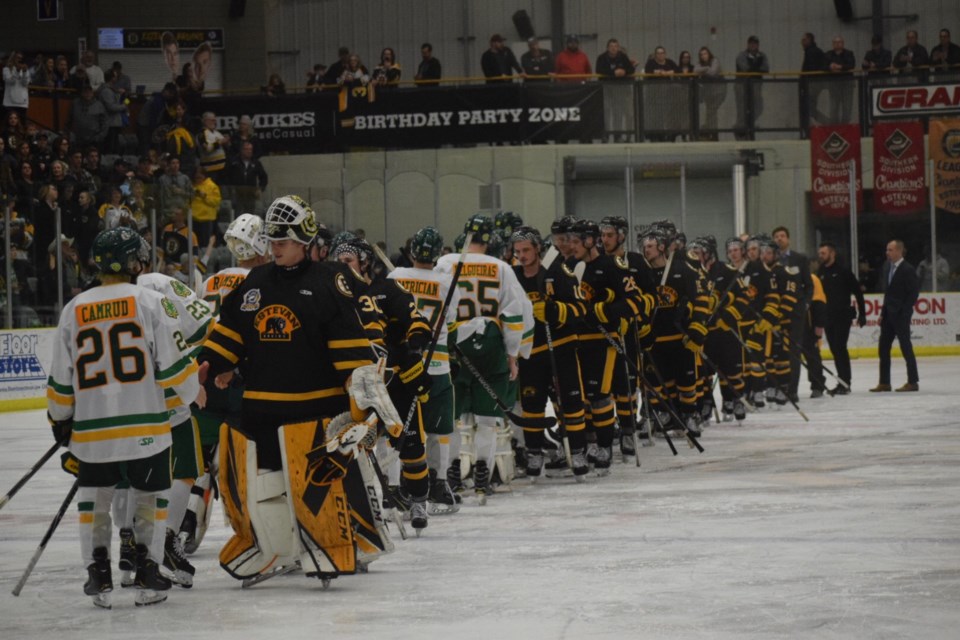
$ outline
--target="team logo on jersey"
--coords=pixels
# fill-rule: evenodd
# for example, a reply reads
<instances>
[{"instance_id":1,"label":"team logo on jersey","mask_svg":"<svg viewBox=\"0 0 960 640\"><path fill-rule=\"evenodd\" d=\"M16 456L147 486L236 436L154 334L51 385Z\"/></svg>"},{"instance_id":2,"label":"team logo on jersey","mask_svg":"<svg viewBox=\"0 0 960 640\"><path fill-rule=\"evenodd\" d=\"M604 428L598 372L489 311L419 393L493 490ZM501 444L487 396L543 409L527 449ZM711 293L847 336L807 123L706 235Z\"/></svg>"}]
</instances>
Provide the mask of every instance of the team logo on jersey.
<instances>
[{"instance_id":1,"label":"team logo on jersey","mask_svg":"<svg viewBox=\"0 0 960 640\"><path fill-rule=\"evenodd\" d=\"M243 301L240 307L241 311L249 312L256 311L260 308L260 304L261 294L259 289L252 289L247 292L244 295Z\"/></svg>"},{"instance_id":2,"label":"team logo on jersey","mask_svg":"<svg viewBox=\"0 0 960 640\"><path fill-rule=\"evenodd\" d=\"M625 270L629 268L629 264L626 258L622 256L615 256L615 262L618 267Z\"/></svg>"},{"instance_id":3,"label":"team logo on jersey","mask_svg":"<svg viewBox=\"0 0 960 640\"><path fill-rule=\"evenodd\" d=\"M581 282L580 287L583 294L585 300L589 301L593 300L596 293L594 289L589 283L585 282Z\"/></svg>"},{"instance_id":4,"label":"team logo on jersey","mask_svg":"<svg viewBox=\"0 0 960 640\"><path fill-rule=\"evenodd\" d=\"M161 301L161 305L165 313L170 317L176 319L180 316L176 307L167 297L163 297Z\"/></svg>"},{"instance_id":5,"label":"team logo on jersey","mask_svg":"<svg viewBox=\"0 0 960 640\"><path fill-rule=\"evenodd\" d=\"M532 386L524 386L521 390L522 397L531 398L537 396L537 391L536 387Z\"/></svg>"},{"instance_id":6,"label":"team logo on jersey","mask_svg":"<svg viewBox=\"0 0 960 640\"><path fill-rule=\"evenodd\" d=\"M342 273L337 273L334 279L337 290L345 297L352 298L353 294L346 280L346 279Z\"/></svg>"},{"instance_id":7,"label":"team logo on jersey","mask_svg":"<svg viewBox=\"0 0 960 640\"><path fill-rule=\"evenodd\" d=\"M191 296L193 292L184 284L177 280L171 280L170 283L172 289L174 293L180 297L186 298Z\"/></svg>"},{"instance_id":8,"label":"team logo on jersey","mask_svg":"<svg viewBox=\"0 0 960 640\"><path fill-rule=\"evenodd\" d=\"M566 264L562 264L561 267L564 273L571 277L576 277L576 275L575 271L569 268Z\"/></svg>"},{"instance_id":9,"label":"team logo on jersey","mask_svg":"<svg viewBox=\"0 0 960 640\"><path fill-rule=\"evenodd\" d=\"M293 332L301 327L301 323L294 313L287 307L282 305L270 305L259 312L255 317L255 325L261 341L275 341L290 342Z\"/></svg>"},{"instance_id":10,"label":"team logo on jersey","mask_svg":"<svg viewBox=\"0 0 960 640\"><path fill-rule=\"evenodd\" d=\"M673 287L667 286L658 286L658 292L660 300L660 306L667 307L671 307L676 306L679 299L678 292Z\"/></svg>"}]
</instances>

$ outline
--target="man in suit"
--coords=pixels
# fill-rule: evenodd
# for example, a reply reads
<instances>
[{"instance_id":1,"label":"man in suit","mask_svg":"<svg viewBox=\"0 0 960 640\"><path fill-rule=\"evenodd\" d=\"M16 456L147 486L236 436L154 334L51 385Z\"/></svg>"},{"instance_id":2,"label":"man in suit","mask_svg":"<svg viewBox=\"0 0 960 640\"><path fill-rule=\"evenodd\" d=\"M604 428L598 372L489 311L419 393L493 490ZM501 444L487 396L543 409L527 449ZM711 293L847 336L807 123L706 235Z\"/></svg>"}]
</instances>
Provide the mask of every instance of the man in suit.
<instances>
[{"instance_id":1,"label":"man in suit","mask_svg":"<svg viewBox=\"0 0 960 640\"><path fill-rule=\"evenodd\" d=\"M900 392L918 391L918 371L910 337L910 328L914 305L919 295L919 280L913 266L904 259L905 251L903 241L895 239L889 242L886 249L887 262L881 281L884 287L884 297L880 320L881 332L879 341L880 377L879 384L870 391L875 392L887 392L892 390L890 382L891 348L895 336L898 341L907 366L908 382L896 390Z\"/></svg>"},{"instance_id":2,"label":"man in suit","mask_svg":"<svg viewBox=\"0 0 960 640\"><path fill-rule=\"evenodd\" d=\"M789 337L791 345L790 349L794 352L796 358L792 358L788 394L794 402L798 402L798 390L801 368L799 361L800 354L804 352L804 337L807 330L807 313L814 290L807 255L791 249L790 232L786 227L781 226L774 229L772 233L773 239L780 249L780 263L786 268L795 268L799 270L800 280L800 290L795 293L798 301L793 310Z\"/></svg>"}]
</instances>

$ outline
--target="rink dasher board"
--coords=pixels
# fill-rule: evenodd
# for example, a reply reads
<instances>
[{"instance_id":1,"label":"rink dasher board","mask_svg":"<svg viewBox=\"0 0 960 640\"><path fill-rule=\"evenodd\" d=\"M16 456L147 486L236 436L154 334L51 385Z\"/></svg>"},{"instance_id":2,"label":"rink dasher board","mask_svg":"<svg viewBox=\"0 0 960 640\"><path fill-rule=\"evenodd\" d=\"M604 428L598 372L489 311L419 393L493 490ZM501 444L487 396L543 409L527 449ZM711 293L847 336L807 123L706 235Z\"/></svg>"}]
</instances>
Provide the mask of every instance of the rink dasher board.
<instances>
[{"instance_id":1,"label":"rink dasher board","mask_svg":"<svg viewBox=\"0 0 960 640\"><path fill-rule=\"evenodd\" d=\"M0 411L13 411L46 408L46 384L51 361L56 329L51 328L0 330ZM921 294L914 308L911 333L915 353L920 356L960 355L960 293ZM848 346L851 357L858 358L877 357L877 345L880 334L879 322L883 294L866 294L867 325L860 329L853 320ZM821 340L821 349L825 358L832 358L826 340ZM899 349L895 347L892 355L900 357Z\"/></svg>"}]
</instances>

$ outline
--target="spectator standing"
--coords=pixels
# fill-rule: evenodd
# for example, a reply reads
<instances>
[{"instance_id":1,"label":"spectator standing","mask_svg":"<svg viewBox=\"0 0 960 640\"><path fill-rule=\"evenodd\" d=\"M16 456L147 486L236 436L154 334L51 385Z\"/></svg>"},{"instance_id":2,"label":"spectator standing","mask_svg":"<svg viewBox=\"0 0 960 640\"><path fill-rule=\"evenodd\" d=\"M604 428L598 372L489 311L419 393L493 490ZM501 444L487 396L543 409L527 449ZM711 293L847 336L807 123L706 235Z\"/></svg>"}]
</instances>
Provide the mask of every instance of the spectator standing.
<instances>
[{"instance_id":1,"label":"spectator standing","mask_svg":"<svg viewBox=\"0 0 960 640\"><path fill-rule=\"evenodd\" d=\"M62 55L58 55L56 58L54 72L52 79L52 87L59 89L63 89L68 87L70 81L69 64L66 57Z\"/></svg>"},{"instance_id":2,"label":"spectator standing","mask_svg":"<svg viewBox=\"0 0 960 640\"><path fill-rule=\"evenodd\" d=\"M701 47L698 53L698 63L693 68L693 72L699 77L700 101L704 106L705 113L704 128L708 131L701 135L701 140L718 140L718 111L726 96L727 86L723 80L720 62L707 47Z\"/></svg>"},{"instance_id":3,"label":"spectator standing","mask_svg":"<svg viewBox=\"0 0 960 640\"><path fill-rule=\"evenodd\" d=\"M58 192L56 187L50 183L41 187L38 193L39 201L34 209L33 214L29 219L34 224L34 269L36 274L43 274L46 269L47 263L46 248L56 237L56 229L57 219L60 215L60 208L58 202Z\"/></svg>"},{"instance_id":4,"label":"spectator standing","mask_svg":"<svg viewBox=\"0 0 960 640\"><path fill-rule=\"evenodd\" d=\"M682 74L690 74L694 73L694 66L692 62L691 52L684 50L679 55L677 65L677 73Z\"/></svg>"},{"instance_id":5,"label":"spectator standing","mask_svg":"<svg viewBox=\"0 0 960 640\"><path fill-rule=\"evenodd\" d=\"M162 91L154 93L142 106L137 118L137 129L140 155L145 155L154 142L154 133L161 124L168 124L174 122L176 118L176 106L179 101L179 95L177 85L171 81L164 85Z\"/></svg>"},{"instance_id":6,"label":"spectator standing","mask_svg":"<svg viewBox=\"0 0 960 640\"><path fill-rule=\"evenodd\" d=\"M9 109L6 114L6 122L2 134L5 145L5 153L11 156L15 156L19 148L20 142L26 139L26 131L22 123L20 112L16 109Z\"/></svg>"},{"instance_id":7,"label":"spectator standing","mask_svg":"<svg viewBox=\"0 0 960 640\"><path fill-rule=\"evenodd\" d=\"M390 87L394 87L399 84L402 73L402 69L400 65L396 60L396 55L393 49L389 47L384 47L381 52L379 64L375 68L371 76L371 82L380 88Z\"/></svg>"},{"instance_id":8,"label":"spectator standing","mask_svg":"<svg viewBox=\"0 0 960 640\"><path fill-rule=\"evenodd\" d=\"M33 74L31 84L36 86L40 86L50 88L54 87L55 77L55 59L47 56Z\"/></svg>"},{"instance_id":9,"label":"spectator standing","mask_svg":"<svg viewBox=\"0 0 960 640\"><path fill-rule=\"evenodd\" d=\"M199 164L208 178L219 184L226 168L227 154L231 141L229 137L222 134L216 127L216 114L208 111L202 115L202 128L198 138Z\"/></svg>"},{"instance_id":10,"label":"spectator standing","mask_svg":"<svg viewBox=\"0 0 960 640\"><path fill-rule=\"evenodd\" d=\"M487 84L494 84L511 82L514 70L522 75L523 71L511 49L505 45L505 40L501 34L493 34L490 39L488 48L481 57L481 67Z\"/></svg>"},{"instance_id":11,"label":"spectator standing","mask_svg":"<svg viewBox=\"0 0 960 640\"><path fill-rule=\"evenodd\" d=\"M16 190L11 192L16 194L16 207L18 212L32 219L35 208L39 201L39 192L41 187L40 183L34 180L34 170L33 165L29 162L20 164L19 177L16 181Z\"/></svg>"},{"instance_id":12,"label":"spectator standing","mask_svg":"<svg viewBox=\"0 0 960 640\"><path fill-rule=\"evenodd\" d=\"M893 60L893 66L901 73L914 73L918 72L918 68L922 69L930 64L930 57L925 47L918 43L918 33L914 30L909 30L906 34L906 44L898 50ZM926 75L924 71L920 71L916 80L923 81Z\"/></svg>"},{"instance_id":13,"label":"spectator standing","mask_svg":"<svg viewBox=\"0 0 960 640\"><path fill-rule=\"evenodd\" d=\"M588 57L579 47L579 41L576 35L568 35L565 44L565 48L557 54L554 63L555 72L559 81L584 82L589 78L582 77L578 78L564 78L564 76L587 76L593 73Z\"/></svg>"},{"instance_id":14,"label":"spectator standing","mask_svg":"<svg viewBox=\"0 0 960 640\"><path fill-rule=\"evenodd\" d=\"M871 40L871 48L864 56L862 64L862 69L868 73L878 75L888 75L892 66L893 56L891 51L883 47L883 40L881 35L874 35Z\"/></svg>"},{"instance_id":15,"label":"spectator standing","mask_svg":"<svg viewBox=\"0 0 960 640\"><path fill-rule=\"evenodd\" d=\"M8 57L3 70L4 92L2 105L8 109L15 109L25 115L29 105L29 97L28 86L30 82L29 73L22 53L13 50Z\"/></svg>"},{"instance_id":16,"label":"spectator standing","mask_svg":"<svg viewBox=\"0 0 960 640\"><path fill-rule=\"evenodd\" d=\"M109 189L109 196L108 201L101 205L98 211L98 215L102 222L100 226L103 229L114 229L120 226L136 227L132 223L133 213L123 201L123 195L121 189L117 186L111 186Z\"/></svg>"},{"instance_id":17,"label":"spectator standing","mask_svg":"<svg viewBox=\"0 0 960 640\"><path fill-rule=\"evenodd\" d=\"M84 186L77 189L77 203L71 214L64 224L65 233L70 234L75 240L81 263L87 271L94 272L96 267L92 260L91 254L93 242L97 235L103 228L103 222L98 213L94 196L88 187Z\"/></svg>"},{"instance_id":18,"label":"spectator standing","mask_svg":"<svg viewBox=\"0 0 960 640\"><path fill-rule=\"evenodd\" d=\"M207 176L202 168L198 167L193 177L193 196L191 207L194 223L194 227L201 245L207 244L211 237L216 235L216 225L222 198L220 188L211 178Z\"/></svg>"},{"instance_id":19,"label":"spectator standing","mask_svg":"<svg viewBox=\"0 0 960 640\"><path fill-rule=\"evenodd\" d=\"M350 52L349 48L345 46L341 46L338 50L338 59L328 67L322 79L322 84L327 86L331 89L335 89L339 83L339 79L347 67L350 56Z\"/></svg>"},{"instance_id":20,"label":"spectator standing","mask_svg":"<svg viewBox=\"0 0 960 640\"><path fill-rule=\"evenodd\" d=\"M229 145L228 161L232 160L240 156L241 151L243 144L248 142L252 144L253 148L253 155L257 158L261 156L259 139L253 127L252 120L249 115L242 115L239 119L238 124L238 128L229 134L230 147Z\"/></svg>"},{"instance_id":21,"label":"spectator standing","mask_svg":"<svg viewBox=\"0 0 960 640\"><path fill-rule=\"evenodd\" d=\"M113 61L111 68L115 75L114 86L115 90L124 98L129 98L133 91L130 77L123 73L122 69L123 69L121 62L117 61Z\"/></svg>"},{"instance_id":22,"label":"spectator standing","mask_svg":"<svg viewBox=\"0 0 960 640\"><path fill-rule=\"evenodd\" d=\"M878 347L879 359L879 384L871 392L887 392L892 390L890 374L891 361L890 353L894 337L898 342L907 367L907 383L896 390L902 392L914 392L919 390L918 383L919 379L917 365L911 342L910 329L914 306L919 296L919 280L913 266L905 260L905 249L902 240L894 239L887 244L886 253L887 260L882 271L881 278L884 294L880 319L881 330Z\"/></svg>"},{"instance_id":23,"label":"spectator standing","mask_svg":"<svg viewBox=\"0 0 960 640\"><path fill-rule=\"evenodd\" d=\"M612 38L607 42L606 51L598 56L595 67L597 75L603 80L617 80L628 79L635 73L635 68L626 53L622 51L618 40Z\"/></svg>"},{"instance_id":24,"label":"spectator standing","mask_svg":"<svg viewBox=\"0 0 960 640\"><path fill-rule=\"evenodd\" d=\"M50 166L54 158L53 153L49 145L49 137L45 132L41 132L37 135L33 147L33 151L35 162L36 178L44 180L49 176Z\"/></svg>"},{"instance_id":25,"label":"spectator standing","mask_svg":"<svg viewBox=\"0 0 960 640\"><path fill-rule=\"evenodd\" d=\"M359 55L351 53L348 57L347 64L343 71L337 79L336 84L348 90L360 87L364 87L370 82L370 76L368 71L361 61Z\"/></svg>"},{"instance_id":26,"label":"spectator standing","mask_svg":"<svg viewBox=\"0 0 960 640\"><path fill-rule=\"evenodd\" d=\"M671 76L679 72L679 67L673 60L668 58L664 46L657 46L654 51L654 54L649 58L645 64L644 71L645 75L664 76Z\"/></svg>"},{"instance_id":27,"label":"spectator standing","mask_svg":"<svg viewBox=\"0 0 960 640\"><path fill-rule=\"evenodd\" d=\"M945 71L949 69L954 72L960 72L960 46L951 42L951 35L949 30L945 28L940 30L939 35L939 44L930 50L930 65L940 67Z\"/></svg>"},{"instance_id":28,"label":"spectator standing","mask_svg":"<svg viewBox=\"0 0 960 640\"><path fill-rule=\"evenodd\" d=\"M107 111L102 101L96 99L92 86L87 84L80 90L79 99L73 100L72 111L72 127L75 143L81 147L89 145L100 145L106 137L108 132L108 116Z\"/></svg>"},{"instance_id":29,"label":"spectator standing","mask_svg":"<svg viewBox=\"0 0 960 640\"><path fill-rule=\"evenodd\" d=\"M87 50L82 56L81 61L82 67L86 75L87 80L96 92L105 81L105 75L103 69L97 65L97 60L96 53L91 50Z\"/></svg>"},{"instance_id":30,"label":"spectator standing","mask_svg":"<svg viewBox=\"0 0 960 640\"><path fill-rule=\"evenodd\" d=\"M63 294L62 298L64 304L80 293L84 284L78 258L78 253L74 245L74 240L62 233L60 239L62 260L60 264L60 270L63 274ZM53 312L58 301L57 296L57 240L56 238L45 248L47 252L47 263L41 277L43 294L41 298L41 304ZM49 318L51 324L57 321L56 316L51 313Z\"/></svg>"},{"instance_id":31,"label":"spectator standing","mask_svg":"<svg viewBox=\"0 0 960 640\"><path fill-rule=\"evenodd\" d=\"M99 91L99 100L103 103L106 115L107 132L103 143L105 152L112 154L120 153L119 137L128 113L123 95L116 87L116 70L110 69L106 72L105 81Z\"/></svg>"},{"instance_id":32,"label":"spectator standing","mask_svg":"<svg viewBox=\"0 0 960 640\"><path fill-rule=\"evenodd\" d=\"M269 76L267 85L264 88L265 95L272 97L282 97L286 94L285 84L279 75L279 74L274 73Z\"/></svg>"},{"instance_id":33,"label":"spectator standing","mask_svg":"<svg viewBox=\"0 0 960 640\"><path fill-rule=\"evenodd\" d=\"M654 82L645 93L645 109L649 104L650 121L647 136L651 141L673 141L676 136L676 131L679 127L679 119L684 108L685 95L679 95L675 87L666 85L663 81L674 76L679 70L677 64L667 56L664 46L657 46L645 64L644 73L648 76L645 81ZM671 133L664 133L663 130L669 130Z\"/></svg>"},{"instance_id":34,"label":"spectator standing","mask_svg":"<svg viewBox=\"0 0 960 640\"><path fill-rule=\"evenodd\" d=\"M924 249L924 257L919 263L916 268L917 275L920 281L921 291L926 292L933 292L933 276L935 271L937 276L937 287L938 291L943 291L947 289L950 277L950 268L947 259L938 251L936 258L931 260L931 252L928 245Z\"/></svg>"},{"instance_id":35,"label":"spectator standing","mask_svg":"<svg viewBox=\"0 0 960 640\"><path fill-rule=\"evenodd\" d=\"M438 85L442 75L442 66L439 60L434 57L432 44L428 43L423 43L420 48L421 58L415 78L419 87Z\"/></svg>"},{"instance_id":36,"label":"spectator standing","mask_svg":"<svg viewBox=\"0 0 960 640\"><path fill-rule=\"evenodd\" d=\"M850 358L847 346L852 321L856 319L859 327L864 327L866 323L865 299L857 278L850 269L840 265L837 261L837 248L832 243L823 242L818 249L818 257L820 264L818 274L826 296L826 318L824 326L824 333L835 362L838 376L848 387L839 384L833 389L829 391L830 395L847 395L852 380ZM851 296L855 297L857 306L851 306Z\"/></svg>"},{"instance_id":37,"label":"spectator standing","mask_svg":"<svg viewBox=\"0 0 960 640\"><path fill-rule=\"evenodd\" d=\"M550 80L550 76L554 76L554 62L552 52L541 48L539 39L532 37L527 40L528 47L528 51L522 54L520 62L527 81L534 82L544 82Z\"/></svg>"},{"instance_id":38,"label":"spectator standing","mask_svg":"<svg viewBox=\"0 0 960 640\"><path fill-rule=\"evenodd\" d=\"M852 77L852 72L856 65L856 60L853 52L845 48L842 36L835 36L832 41L832 49L823 55L827 64L827 69L835 78L829 83L830 103L830 123L835 124L850 124L853 105L853 96L855 83Z\"/></svg>"},{"instance_id":39,"label":"spectator standing","mask_svg":"<svg viewBox=\"0 0 960 640\"><path fill-rule=\"evenodd\" d=\"M325 65L316 63L311 70L307 72L306 93L313 93L319 91L323 75L326 69Z\"/></svg>"},{"instance_id":40,"label":"spectator standing","mask_svg":"<svg viewBox=\"0 0 960 640\"><path fill-rule=\"evenodd\" d=\"M827 118L819 109L819 97L823 87L823 82L818 78L805 76L801 78L799 87L800 92L801 125L805 130L809 125L826 122ZM814 34L807 32L801 37L801 44L804 50L803 60L801 69L803 73L817 73L827 71L826 59L823 52L816 44Z\"/></svg>"},{"instance_id":41,"label":"spectator standing","mask_svg":"<svg viewBox=\"0 0 960 640\"><path fill-rule=\"evenodd\" d=\"M198 161L196 139L191 131L186 104L181 100L175 107L175 120L170 126L165 137L166 151L179 159L181 169L188 175L192 175Z\"/></svg>"},{"instance_id":42,"label":"spectator standing","mask_svg":"<svg viewBox=\"0 0 960 640\"><path fill-rule=\"evenodd\" d=\"M245 142L241 148L240 156L231 163L228 170L227 184L233 185L235 193L235 200L240 213L258 213L258 208L257 204L268 183L268 176L259 160L254 157L252 142Z\"/></svg>"},{"instance_id":43,"label":"spectator standing","mask_svg":"<svg viewBox=\"0 0 960 640\"><path fill-rule=\"evenodd\" d=\"M180 159L174 156L169 158L165 174L158 179L158 186L161 212L166 216L172 215L175 210L186 212L193 197L193 189L191 180L187 176L180 172Z\"/></svg>"}]
</instances>

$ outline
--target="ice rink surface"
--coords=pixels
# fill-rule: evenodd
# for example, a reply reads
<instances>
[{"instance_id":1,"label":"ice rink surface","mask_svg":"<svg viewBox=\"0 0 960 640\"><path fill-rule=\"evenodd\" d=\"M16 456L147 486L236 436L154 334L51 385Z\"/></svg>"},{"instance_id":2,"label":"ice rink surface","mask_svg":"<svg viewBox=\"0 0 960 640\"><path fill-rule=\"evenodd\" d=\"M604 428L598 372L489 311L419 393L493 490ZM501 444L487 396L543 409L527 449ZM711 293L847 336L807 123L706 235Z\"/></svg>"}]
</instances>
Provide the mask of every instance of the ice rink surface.
<instances>
[{"instance_id":1,"label":"ice rink surface","mask_svg":"<svg viewBox=\"0 0 960 640\"><path fill-rule=\"evenodd\" d=\"M532 486L518 479L511 494L497 494L482 508L470 497L458 515L434 517L421 539L398 540L396 553L374 562L368 575L342 576L325 592L301 574L280 577L246 590L219 568L216 554L228 535L217 507L212 528L193 561L198 569L193 590L173 589L166 604L135 609L131 592L115 590L113 611L97 610L81 592L86 575L79 556L75 507L69 511L19 599L10 593L72 482L53 459L0 513L0 638L169 639L193 638L460 639L783 638L960 638L960 358L920 359L921 393L867 393L878 377L876 360L854 362L854 395L810 401L802 388L801 406L811 419L807 424L791 407L752 414L742 427L727 424L709 427L703 435L704 455L684 446L675 458L663 441L641 451L642 469L617 462L611 475L580 486L565 478ZM6 492L52 442L43 411L0 415L0 491ZM894 360L894 386L904 383L902 360Z\"/></svg>"}]
</instances>

